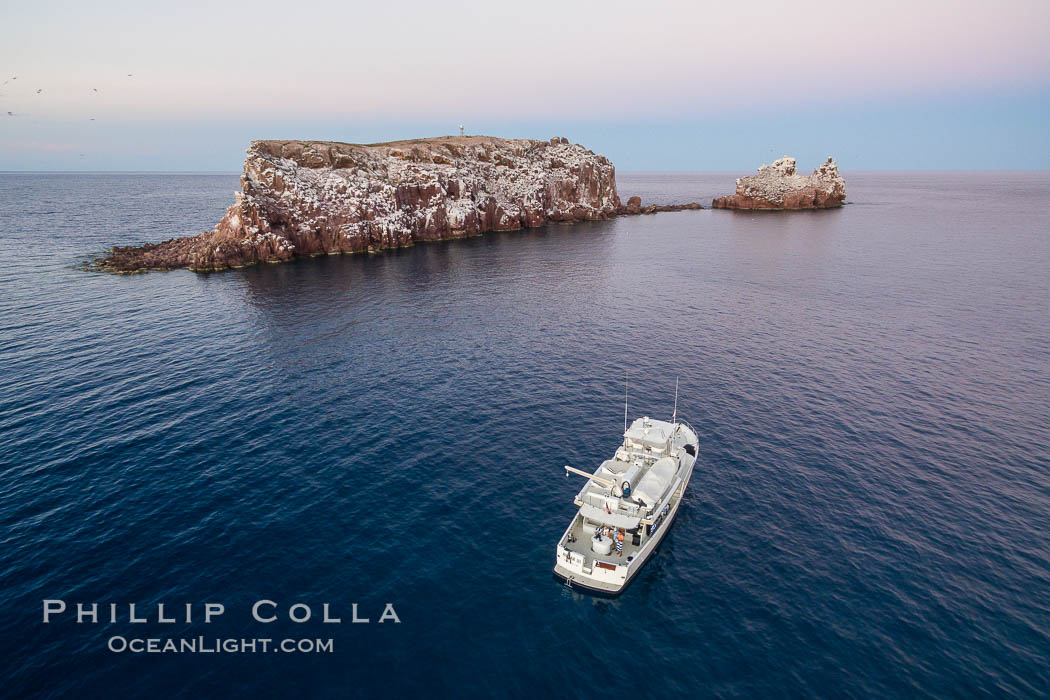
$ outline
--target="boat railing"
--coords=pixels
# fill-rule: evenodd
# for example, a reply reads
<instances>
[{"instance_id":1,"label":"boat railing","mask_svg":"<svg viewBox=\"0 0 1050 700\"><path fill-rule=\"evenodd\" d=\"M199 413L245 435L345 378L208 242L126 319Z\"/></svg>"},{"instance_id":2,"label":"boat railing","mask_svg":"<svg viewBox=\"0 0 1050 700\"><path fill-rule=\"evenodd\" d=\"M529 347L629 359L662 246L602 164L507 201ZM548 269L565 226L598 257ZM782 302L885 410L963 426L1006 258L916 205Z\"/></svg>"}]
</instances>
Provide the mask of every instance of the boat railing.
<instances>
[{"instance_id":1,"label":"boat railing","mask_svg":"<svg viewBox=\"0 0 1050 700\"><path fill-rule=\"evenodd\" d=\"M678 418L678 423L685 425L697 438L699 441L699 434L695 428L686 420L682 418Z\"/></svg>"},{"instance_id":2,"label":"boat railing","mask_svg":"<svg viewBox=\"0 0 1050 700\"><path fill-rule=\"evenodd\" d=\"M593 506L599 508L604 508L607 502L606 497L600 494L586 493L578 497L579 503ZM624 502L621 500L613 513L617 514L642 517L642 507L634 504Z\"/></svg>"},{"instance_id":3,"label":"boat railing","mask_svg":"<svg viewBox=\"0 0 1050 700\"><path fill-rule=\"evenodd\" d=\"M579 501L584 504L591 505L597 507L603 507L606 498L590 493L586 493L584 494L580 494Z\"/></svg>"},{"instance_id":4,"label":"boat railing","mask_svg":"<svg viewBox=\"0 0 1050 700\"><path fill-rule=\"evenodd\" d=\"M638 458L651 462L653 462L666 455L662 449L660 454L657 454L651 451L647 451L634 449L622 448L627 456L633 459Z\"/></svg>"},{"instance_id":5,"label":"boat railing","mask_svg":"<svg viewBox=\"0 0 1050 700\"><path fill-rule=\"evenodd\" d=\"M632 504L626 504L621 501L617 512L621 512L633 516L641 516L641 509L639 506Z\"/></svg>"}]
</instances>

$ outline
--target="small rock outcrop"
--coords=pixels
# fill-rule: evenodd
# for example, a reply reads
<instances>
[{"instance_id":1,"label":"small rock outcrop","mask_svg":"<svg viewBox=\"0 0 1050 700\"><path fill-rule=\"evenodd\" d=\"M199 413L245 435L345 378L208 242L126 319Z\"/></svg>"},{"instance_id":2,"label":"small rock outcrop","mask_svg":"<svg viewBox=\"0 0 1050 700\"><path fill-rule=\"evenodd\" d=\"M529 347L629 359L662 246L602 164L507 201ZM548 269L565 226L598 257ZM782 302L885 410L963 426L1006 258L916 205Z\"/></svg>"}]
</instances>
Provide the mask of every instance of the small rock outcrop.
<instances>
[{"instance_id":1,"label":"small rock outcrop","mask_svg":"<svg viewBox=\"0 0 1050 700\"><path fill-rule=\"evenodd\" d=\"M830 157L808 177L796 173L796 159L786 156L771 164L760 166L758 174L736 179L736 193L714 199L712 206L719 209L779 210L821 209L841 206L846 197L845 182L839 173L834 159Z\"/></svg>"},{"instance_id":2,"label":"small rock outcrop","mask_svg":"<svg viewBox=\"0 0 1050 700\"><path fill-rule=\"evenodd\" d=\"M697 202L691 202L683 204L657 205L649 205L642 207L639 213L644 214L652 214L664 212L674 212L692 210L701 210L705 208Z\"/></svg>"},{"instance_id":3,"label":"small rock outcrop","mask_svg":"<svg viewBox=\"0 0 1050 700\"><path fill-rule=\"evenodd\" d=\"M643 206L641 198L637 196L633 196L628 199L626 205L621 206L618 212L621 215L631 216L634 215L653 214L663 212L673 212L689 210L701 210L705 208L702 205L696 202L681 204L659 205L647 205Z\"/></svg>"},{"instance_id":4,"label":"small rock outcrop","mask_svg":"<svg viewBox=\"0 0 1050 700\"><path fill-rule=\"evenodd\" d=\"M320 254L366 252L411 245L415 242L469 236L477 233L541 226L548 223L609 219L624 210L616 193L615 168L609 160L559 136L548 140L510 140L479 136L458 136L402 141L369 145L306 141L254 141L248 149L241 180L242 191L214 230L190 237L139 246L113 248L97 265L102 269L119 272L180 268L207 271Z\"/></svg>"}]
</instances>

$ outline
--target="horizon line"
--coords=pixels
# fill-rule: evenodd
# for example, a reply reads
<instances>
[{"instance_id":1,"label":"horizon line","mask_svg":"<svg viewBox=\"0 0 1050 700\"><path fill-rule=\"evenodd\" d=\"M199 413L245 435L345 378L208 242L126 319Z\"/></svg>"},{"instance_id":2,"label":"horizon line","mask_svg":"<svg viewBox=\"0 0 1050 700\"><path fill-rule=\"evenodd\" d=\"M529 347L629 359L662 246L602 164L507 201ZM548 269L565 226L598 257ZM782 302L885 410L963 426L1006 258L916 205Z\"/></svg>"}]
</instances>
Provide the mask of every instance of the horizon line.
<instances>
[{"instance_id":1,"label":"horizon line","mask_svg":"<svg viewBox=\"0 0 1050 700\"><path fill-rule=\"evenodd\" d=\"M183 174L240 175L242 170L158 170L93 169L89 170L0 170L0 175L43 174ZM966 169L936 168L912 168L890 169L881 168L877 169L841 169L842 173L904 173L913 172L936 173L1037 173L1050 172L1050 168L988 168ZM751 167L745 170L668 170L650 169L640 170L636 169L620 170L618 174L644 174L648 173L671 174L715 174L743 172L755 172L757 168Z\"/></svg>"}]
</instances>

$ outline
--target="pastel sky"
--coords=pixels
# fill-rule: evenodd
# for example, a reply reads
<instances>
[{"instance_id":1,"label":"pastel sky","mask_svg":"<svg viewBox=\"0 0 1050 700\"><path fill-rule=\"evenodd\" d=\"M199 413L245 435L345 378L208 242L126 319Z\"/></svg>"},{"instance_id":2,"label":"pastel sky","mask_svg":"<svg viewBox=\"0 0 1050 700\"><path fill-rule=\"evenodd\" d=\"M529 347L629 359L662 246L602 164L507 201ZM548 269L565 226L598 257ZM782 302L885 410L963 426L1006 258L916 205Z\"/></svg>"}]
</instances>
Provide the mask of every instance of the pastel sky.
<instances>
[{"instance_id":1,"label":"pastel sky","mask_svg":"<svg viewBox=\"0 0 1050 700\"><path fill-rule=\"evenodd\" d=\"M270 2L0 2L0 170L238 170L247 144L255 138L298 138L367 142L452 133L461 121L470 133L539 138L560 134L609 156L621 170L746 170L788 152L805 166L833 153L844 169L1043 169L1050 163L1050 0L929 0L857 2L751 0L747 3L530 0L526 2Z\"/></svg>"}]
</instances>

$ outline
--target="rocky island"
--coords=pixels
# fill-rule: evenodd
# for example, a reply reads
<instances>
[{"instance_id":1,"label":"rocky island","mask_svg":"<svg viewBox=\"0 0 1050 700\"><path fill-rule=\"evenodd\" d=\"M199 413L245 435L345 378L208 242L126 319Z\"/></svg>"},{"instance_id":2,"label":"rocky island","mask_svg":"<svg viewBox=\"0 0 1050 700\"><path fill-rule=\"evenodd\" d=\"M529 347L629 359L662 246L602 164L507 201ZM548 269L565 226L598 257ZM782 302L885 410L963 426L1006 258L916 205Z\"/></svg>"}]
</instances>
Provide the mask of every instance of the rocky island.
<instances>
[{"instance_id":1,"label":"rocky island","mask_svg":"<svg viewBox=\"0 0 1050 700\"><path fill-rule=\"evenodd\" d=\"M454 136L365 145L314 141L254 141L249 147L236 200L213 230L191 237L172 239L161 243L111 249L97 264L100 269L121 272L183 268L208 271L321 254L370 252L432 240L462 237L485 232L537 227L549 223L607 219L619 215L702 207L698 204L642 207L637 197L624 206L617 195L614 166L608 159L564 138L511 140L480 136Z\"/></svg>"},{"instance_id":2,"label":"rocky island","mask_svg":"<svg viewBox=\"0 0 1050 700\"><path fill-rule=\"evenodd\" d=\"M760 166L758 174L736 179L736 193L714 199L712 208L759 210L790 210L830 208L841 206L845 198L845 182L839 173L834 159L830 157L808 177L796 173L796 162L794 158L785 156L771 164Z\"/></svg>"}]
</instances>

